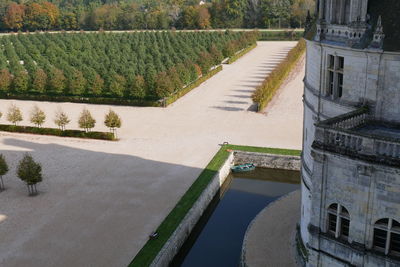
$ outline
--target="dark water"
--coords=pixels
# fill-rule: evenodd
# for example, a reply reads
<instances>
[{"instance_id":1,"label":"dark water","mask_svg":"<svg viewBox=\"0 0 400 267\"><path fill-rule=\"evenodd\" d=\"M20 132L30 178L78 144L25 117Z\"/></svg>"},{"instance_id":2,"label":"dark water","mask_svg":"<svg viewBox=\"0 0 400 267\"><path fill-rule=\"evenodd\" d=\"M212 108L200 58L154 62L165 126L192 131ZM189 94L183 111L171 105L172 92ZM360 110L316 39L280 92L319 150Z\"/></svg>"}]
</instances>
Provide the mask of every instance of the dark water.
<instances>
[{"instance_id":1,"label":"dark water","mask_svg":"<svg viewBox=\"0 0 400 267\"><path fill-rule=\"evenodd\" d=\"M248 226L255 216L270 203L282 196L288 193L299 189L300 175L298 171L290 171L271 169L257 169L253 172L230 175L222 188L221 192L213 201L176 257L170 266L201 267L233 267L238 266L239 262L243 239Z\"/></svg>"}]
</instances>

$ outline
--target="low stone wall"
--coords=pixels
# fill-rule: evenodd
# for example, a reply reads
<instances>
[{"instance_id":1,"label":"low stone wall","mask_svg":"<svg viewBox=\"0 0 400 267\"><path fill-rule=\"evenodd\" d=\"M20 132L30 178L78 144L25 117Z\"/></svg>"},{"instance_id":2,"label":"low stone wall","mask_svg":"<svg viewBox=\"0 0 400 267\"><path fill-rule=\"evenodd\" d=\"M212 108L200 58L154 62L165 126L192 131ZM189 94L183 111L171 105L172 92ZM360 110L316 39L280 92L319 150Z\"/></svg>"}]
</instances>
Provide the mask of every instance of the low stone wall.
<instances>
[{"instance_id":1,"label":"low stone wall","mask_svg":"<svg viewBox=\"0 0 400 267\"><path fill-rule=\"evenodd\" d=\"M150 266L152 267L169 266L169 264L178 252L190 234L192 230L220 188L228 176L230 172L230 168L233 164L234 156L232 152L224 164L219 170L210 183L190 210L166 243Z\"/></svg>"},{"instance_id":2,"label":"low stone wall","mask_svg":"<svg viewBox=\"0 0 400 267\"><path fill-rule=\"evenodd\" d=\"M234 164L253 163L256 167L269 168L292 170L300 171L301 167L301 158L298 156L294 156L280 155L261 153L254 152L234 151Z\"/></svg>"}]
</instances>

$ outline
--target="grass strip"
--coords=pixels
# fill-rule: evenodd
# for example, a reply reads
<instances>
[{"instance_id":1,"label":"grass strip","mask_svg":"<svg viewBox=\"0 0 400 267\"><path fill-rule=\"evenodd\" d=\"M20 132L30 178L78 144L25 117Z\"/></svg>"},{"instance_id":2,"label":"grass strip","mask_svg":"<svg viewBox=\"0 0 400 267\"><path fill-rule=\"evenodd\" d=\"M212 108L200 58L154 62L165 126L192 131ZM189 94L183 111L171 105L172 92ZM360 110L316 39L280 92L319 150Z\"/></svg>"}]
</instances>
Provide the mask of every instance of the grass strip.
<instances>
[{"instance_id":1,"label":"grass strip","mask_svg":"<svg viewBox=\"0 0 400 267\"><path fill-rule=\"evenodd\" d=\"M224 145L225 149L229 149L238 151L253 152L271 154L283 155L296 156L300 156L302 151L298 150L285 149L277 148L255 147L249 146L229 145L228 145Z\"/></svg>"},{"instance_id":2,"label":"grass strip","mask_svg":"<svg viewBox=\"0 0 400 267\"><path fill-rule=\"evenodd\" d=\"M167 106L173 103L180 98L188 93L192 90L196 88L204 82L206 81L221 71L222 71L223 67L221 66L219 66L214 69L210 71L205 75L198 79L196 81L182 89L182 90L177 91L176 93L169 97L165 100L165 105L163 106Z\"/></svg>"},{"instance_id":3,"label":"grass strip","mask_svg":"<svg viewBox=\"0 0 400 267\"><path fill-rule=\"evenodd\" d=\"M227 62L225 63L230 64L232 64L233 63L239 59L243 56L251 51L255 48L257 47L257 43L254 44L240 51L236 54L229 58Z\"/></svg>"},{"instance_id":4,"label":"grass strip","mask_svg":"<svg viewBox=\"0 0 400 267\"><path fill-rule=\"evenodd\" d=\"M78 138L93 139L113 141L117 140L115 138L113 133L107 132L97 132L95 131L91 132L87 132L79 130L62 130L55 128L41 128L29 126L20 126L12 125L0 124L0 131L19 133L35 134L40 135L48 135L62 137L71 137Z\"/></svg>"},{"instance_id":5,"label":"grass strip","mask_svg":"<svg viewBox=\"0 0 400 267\"><path fill-rule=\"evenodd\" d=\"M298 150L292 150L273 148L250 147L246 146L228 145L223 145L199 176L186 192L173 209L167 216L156 231L160 234L157 239L149 240L138 253L129 265L129 267L142 267L149 266L154 260L160 251L176 229L197 200L227 159L229 155L229 150L238 150L242 151L266 153L284 155L290 155L299 156L301 152Z\"/></svg>"},{"instance_id":6,"label":"grass strip","mask_svg":"<svg viewBox=\"0 0 400 267\"><path fill-rule=\"evenodd\" d=\"M258 104L258 112L262 111L268 104L272 99L276 92L287 78L292 70L296 65L298 61L304 53L306 49L306 43L304 39L301 39L295 47L291 49L284 60L276 66L274 70L269 74L260 86L258 86L252 96L253 102Z\"/></svg>"}]
</instances>

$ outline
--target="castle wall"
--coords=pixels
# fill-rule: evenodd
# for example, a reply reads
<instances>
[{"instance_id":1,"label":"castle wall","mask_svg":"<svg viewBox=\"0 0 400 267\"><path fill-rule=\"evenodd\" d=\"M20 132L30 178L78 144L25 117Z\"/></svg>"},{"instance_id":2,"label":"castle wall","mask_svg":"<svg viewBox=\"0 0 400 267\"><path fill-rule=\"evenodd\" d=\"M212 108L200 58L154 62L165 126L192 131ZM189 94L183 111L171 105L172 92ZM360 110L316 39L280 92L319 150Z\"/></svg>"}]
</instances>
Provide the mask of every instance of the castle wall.
<instances>
[{"instance_id":1,"label":"castle wall","mask_svg":"<svg viewBox=\"0 0 400 267\"><path fill-rule=\"evenodd\" d=\"M356 266L398 266L398 260L380 254L373 250L373 226L378 219L389 218L400 221L400 169L383 164L373 163L355 159L341 154L313 149L312 145L315 139L315 123L348 113L365 104L371 108L371 115L380 120L400 123L400 53L368 49L353 49L344 43L307 41L307 51L306 74L304 81L304 124L302 165L302 204L300 230L303 241L309 248L310 256L307 266L346 266L350 264ZM350 226L348 240L340 240L327 232L328 207L333 203L338 203L347 209L350 215ZM328 94L328 56L344 57L343 82L343 93L341 97ZM351 2L363 11L356 12L366 12L367 1L361 0ZM353 10L352 17L358 15Z\"/></svg>"}]
</instances>

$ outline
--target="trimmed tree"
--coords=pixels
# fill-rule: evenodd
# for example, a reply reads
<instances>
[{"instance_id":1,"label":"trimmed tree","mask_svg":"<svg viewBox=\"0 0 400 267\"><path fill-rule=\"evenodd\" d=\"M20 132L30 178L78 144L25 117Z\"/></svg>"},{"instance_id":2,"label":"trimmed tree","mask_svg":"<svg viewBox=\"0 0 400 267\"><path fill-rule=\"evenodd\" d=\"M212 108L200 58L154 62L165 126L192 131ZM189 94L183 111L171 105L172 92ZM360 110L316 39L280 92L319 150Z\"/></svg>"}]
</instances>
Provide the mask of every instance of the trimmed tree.
<instances>
[{"instance_id":1,"label":"trimmed tree","mask_svg":"<svg viewBox=\"0 0 400 267\"><path fill-rule=\"evenodd\" d=\"M122 124L121 121L121 119L118 114L111 110L109 110L109 111L105 116L104 124L107 126L114 135L115 139L116 137L117 139L116 128L120 128Z\"/></svg>"},{"instance_id":2,"label":"trimmed tree","mask_svg":"<svg viewBox=\"0 0 400 267\"><path fill-rule=\"evenodd\" d=\"M18 122L22 121L23 119L21 111L15 104L12 104L8 109L7 116L7 120L12 123L16 126Z\"/></svg>"},{"instance_id":3,"label":"trimmed tree","mask_svg":"<svg viewBox=\"0 0 400 267\"><path fill-rule=\"evenodd\" d=\"M64 131L66 127L66 125L70 123L70 120L64 111L60 108L56 111L54 122L62 131Z\"/></svg>"},{"instance_id":4,"label":"trimmed tree","mask_svg":"<svg viewBox=\"0 0 400 267\"><path fill-rule=\"evenodd\" d=\"M38 193L36 186L37 184L38 183L42 181L42 172L41 174L42 169L40 164L35 162L32 157L29 153L26 153L22 159L19 163L17 167L17 175L22 181L26 183L28 190L30 196L37 195Z\"/></svg>"},{"instance_id":5,"label":"trimmed tree","mask_svg":"<svg viewBox=\"0 0 400 267\"><path fill-rule=\"evenodd\" d=\"M12 81L12 76L8 69L2 69L0 72L0 91L4 92L8 92L10 89L10 88Z\"/></svg>"},{"instance_id":6,"label":"trimmed tree","mask_svg":"<svg viewBox=\"0 0 400 267\"><path fill-rule=\"evenodd\" d=\"M3 180L3 177L9 170L8 166L5 160L5 158L1 153L0 156L0 191L3 191L5 188Z\"/></svg>"},{"instance_id":7,"label":"trimmed tree","mask_svg":"<svg viewBox=\"0 0 400 267\"><path fill-rule=\"evenodd\" d=\"M43 110L42 110L36 105L35 105L32 110L30 116L30 120L35 126L40 128L42 126L46 119L46 116Z\"/></svg>"},{"instance_id":8,"label":"trimmed tree","mask_svg":"<svg viewBox=\"0 0 400 267\"><path fill-rule=\"evenodd\" d=\"M89 132L93 127L94 129L96 121L93 117L89 111L85 107L82 111L78 121L79 127L83 129L87 132Z\"/></svg>"}]
</instances>

